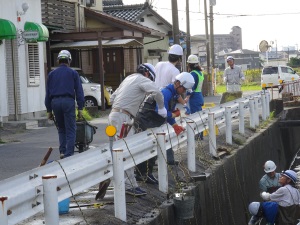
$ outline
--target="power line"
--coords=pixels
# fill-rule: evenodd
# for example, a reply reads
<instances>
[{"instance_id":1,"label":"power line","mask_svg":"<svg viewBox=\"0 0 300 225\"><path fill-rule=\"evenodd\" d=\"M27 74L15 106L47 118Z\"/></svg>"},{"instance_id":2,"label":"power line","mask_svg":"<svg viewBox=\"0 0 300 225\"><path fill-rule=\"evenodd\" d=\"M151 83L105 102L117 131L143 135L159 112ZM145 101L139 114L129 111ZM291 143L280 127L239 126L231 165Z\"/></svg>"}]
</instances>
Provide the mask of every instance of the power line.
<instances>
[{"instance_id":1,"label":"power line","mask_svg":"<svg viewBox=\"0 0 300 225\"><path fill-rule=\"evenodd\" d=\"M233 17L247 17L264 16L278 16L289 15L293 15L300 14L300 12L295 12L293 13L277 13L261 14L231 14L215 13L216 16L220 16Z\"/></svg>"}]
</instances>

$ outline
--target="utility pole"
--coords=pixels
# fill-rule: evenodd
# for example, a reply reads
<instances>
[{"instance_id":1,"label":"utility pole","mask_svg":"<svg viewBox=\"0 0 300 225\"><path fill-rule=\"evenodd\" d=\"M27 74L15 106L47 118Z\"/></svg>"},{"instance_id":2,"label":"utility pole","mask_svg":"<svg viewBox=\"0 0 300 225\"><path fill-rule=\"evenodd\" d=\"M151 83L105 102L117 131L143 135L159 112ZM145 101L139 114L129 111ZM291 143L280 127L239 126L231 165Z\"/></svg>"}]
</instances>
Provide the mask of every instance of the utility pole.
<instances>
[{"instance_id":1,"label":"utility pole","mask_svg":"<svg viewBox=\"0 0 300 225\"><path fill-rule=\"evenodd\" d=\"M214 96L213 85L213 76L216 76L214 75L215 61L214 42L214 35L213 18L213 6L215 5L215 1L214 0L210 0L210 45L211 51L210 49L211 63L211 81L211 85L208 93L212 96L213 94Z\"/></svg>"},{"instance_id":2,"label":"utility pole","mask_svg":"<svg viewBox=\"0 0 300 225\"><path fill-rule=\"evenodd\" d=\"M186 40L186 58L188 58L188 57L191 53L191 42L190 29L190 25L189 10L189 0L186 0L186 25L187 29Z\"/></svg>"},{"instance_id":3,"label":"utility pole","mask_svg":"<svg viewBox=\"0 0 300 225\"><path fill-rule=\"evenodd\" d=\"M208 30L208 23L207 6L207 0L204 0L204 9L205 23L205 27L206 51L207 70L208 91L208 95L211 95L212 91L212 80L210 70L210 54Z\"/></svg>"},{"instance_id":4,"label":"utility pole","mask_svg":"<svg viewBox=\"0 0 300 225\"><path fill-rule=\"evenodd\" d=\"M172 19L173 27L172 25L173 38L174 44L180 44L179 37L179 30L178 13L177 0L171 0L172 8Z\"/></svg>"}]
</instances>

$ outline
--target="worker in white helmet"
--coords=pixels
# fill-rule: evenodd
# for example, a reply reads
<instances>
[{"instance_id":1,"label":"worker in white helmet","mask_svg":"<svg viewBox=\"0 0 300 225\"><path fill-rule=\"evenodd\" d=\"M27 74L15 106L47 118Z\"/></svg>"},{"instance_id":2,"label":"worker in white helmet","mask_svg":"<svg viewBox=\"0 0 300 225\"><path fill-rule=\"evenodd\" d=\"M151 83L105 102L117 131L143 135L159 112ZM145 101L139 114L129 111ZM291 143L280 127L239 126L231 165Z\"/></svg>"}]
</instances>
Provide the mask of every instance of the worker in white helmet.
<instances>
[{"instance_id":1,"label":"worker in white helmet","mask_svg":"<svg viewBox=\"0 0 300 225\"><path fill-rule=\"evenodd\" d=\"M157 63L155 67L156 73L156 78L155 82L158 87L160 88L164 88L170 84L174 83L178 74L180 74L180 70L178 69L176 65L181 64L182 60L183 53L183 49L180 45L176 44L174 44L169 48L168 53L168 61L160 62ZM179 96L177 101L184 106L187 112L191 111L190 110L186 103L182 97L183 96ZM173 152L171 148L167 150L168 162L173 165L174 159L173 157L172 159L172 154L168 154Z\"/></svg>"},{"instance_id":2,"label":"worker in white helmet","mask_svg":"<svg viewBox=\"0 0 300 225\"><path fill-rule=\"evenodd\" d=\"M248 221L248 225L253 225L255 224L263 218L265 218L267 225L272 225L275 223L278 211L278 204L275 202L254 202L250 203L248 208L250 213L252 216L249 222Z\"/></svg>"},{"instance_id":3,"label":"worker in white helmet","mask_svg":"<svg viewBox=\"0 0 300 225\"><path fill-rule=\"evenodd\" d=\"M262 192L264 191L270 193L272 193L276 191L281 185L279 182L280 173L276 173L276 165L273 161L269 160L265 162L264 166L264 170L266 174L263 176L259 182L259 186Z\"/></svg>"},{"instance_id":4,"label":"worker in white helmet","mask_svg":"<svg viewBox=\"0 0 300 225\"><path fill-rule=\"evenodd\" d=\"M297 182L298 178L297 173L292 170L286 170L281 173L280 179L279 177L279 182L282 186L278 190L271 194L267 192L262 192L261 197L266 201L270 201L277 202L279 206L279 215L278 219L280 224L294 225L298 223L299 216L300 212L299 206L300 202L300 194L299 190L295 186Z\"/></svg>"},{"instance_id":5,"label":"worker in white helmet","mask_svg":"<svg viewBox=\"0 0 300 225\"><path fill-rule=\"evenodd\" d=\"M241 67L235 65L234 60L235 59L231 56L228 56L226 59L228 66L225 70L223 76L224 81L227 87L227 92L234 92L241 91L241 87L242 81L246 80L245 79L245 77L242 71Z\"/></svg>"},{"instance_id":6,"label":"worker in white helmet","mask_svg":"<svg viewBox=\"0 0 300 225\"><path fill-rule=\"evenodd\" d=\"M182 62L183 50L181 46L177 44L173 44L170 48L168 52L168 61L162 62L158 62L155 67L156 72L156 76L157 76L155 81L156 85L160 88L163 88L172 83L175 81L175 77L181 72L175 67L176 64Z\"/></svg>"}]
</instances>

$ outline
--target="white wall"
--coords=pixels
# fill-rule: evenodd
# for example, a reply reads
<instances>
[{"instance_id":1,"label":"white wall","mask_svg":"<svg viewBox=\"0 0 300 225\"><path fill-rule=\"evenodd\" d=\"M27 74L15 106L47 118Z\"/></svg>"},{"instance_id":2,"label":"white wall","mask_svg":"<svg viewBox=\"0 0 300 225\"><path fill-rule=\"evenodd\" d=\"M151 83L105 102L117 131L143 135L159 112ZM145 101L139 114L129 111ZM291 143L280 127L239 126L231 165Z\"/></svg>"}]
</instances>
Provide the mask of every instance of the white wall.
<instances>
[{"instance_id":1,"label":"white wall","mask_svg":"<svg viewBox=\"0 0 300 225\"><path fill-rule=\"evenodd\" d=\"M37 112L45 110L44 102L45 94L45 80L44 65L45 59L44 48L45 42L39 42L40 74L40 85L36 87L28 87L28 76L27 63L26 44L23 44L18 47L18 56L19 66L20 88L19 92L21 97L21 112L22 118L30 118L33 116L32 112ZM27 21L39 23L41 24L41 0L12 0L6 1L0 0L0 18L9 20L16 25L17 30L23 31L25 22ZM6 82L0 82L0 92L1 96L0 109L0 116L8 116L7 101L2 97L6 95L7 91L6 86ZM6 68L4 64L5 60L5 49L4 45L0 45L0 76L3 81L6 77ZM21 20L19 23L17 20L17 10L21 11L21 7L23 2L28 2L29 8L25 14L21 16Z\"/></svg>"}]
</instances>

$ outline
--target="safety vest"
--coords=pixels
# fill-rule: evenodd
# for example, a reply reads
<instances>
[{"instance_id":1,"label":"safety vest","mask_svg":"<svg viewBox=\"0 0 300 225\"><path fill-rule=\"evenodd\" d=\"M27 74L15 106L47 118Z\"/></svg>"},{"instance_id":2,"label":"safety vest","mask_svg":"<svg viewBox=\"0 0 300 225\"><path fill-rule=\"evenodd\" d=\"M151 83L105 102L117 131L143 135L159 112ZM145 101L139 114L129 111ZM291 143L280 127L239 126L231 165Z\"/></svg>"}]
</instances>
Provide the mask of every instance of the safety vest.
<instances>
[{"instance_id":1,"label":"safety vest","mask_svg":"<svg viewBox=\"0 0 300 225\"><path fill-rule=\"evenodd\" d=\"M202 73L200 71L200 73L196 70L192 70L194 71L190 71L196 73L198 77L198 84L196 88L193 92L200 92L202 91L202 87L204 79L204 77Z\"/></svg>"}]
</instances>

